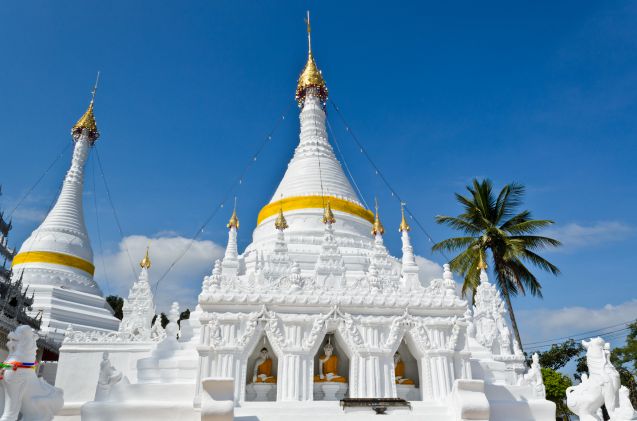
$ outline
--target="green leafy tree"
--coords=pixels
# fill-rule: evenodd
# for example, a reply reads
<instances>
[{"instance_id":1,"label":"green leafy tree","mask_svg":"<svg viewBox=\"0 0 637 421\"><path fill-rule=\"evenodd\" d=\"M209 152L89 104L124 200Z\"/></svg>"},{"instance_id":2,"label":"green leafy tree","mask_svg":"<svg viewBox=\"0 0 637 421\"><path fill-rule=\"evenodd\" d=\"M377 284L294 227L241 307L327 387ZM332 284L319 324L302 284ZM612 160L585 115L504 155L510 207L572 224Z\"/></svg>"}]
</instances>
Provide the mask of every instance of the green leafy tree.
<instances>
[{"instance_id":1,"label":"green leafy tree","mask_svg":"<svg viewBox=\"0 0 637 421\"><path fill-rule=\"evenodd\" d=\"M570 411L566 404L566 389L572 385L572 382L570 378L550 368L546 368L542 367L541 371L542 371L543 380L546 392L546 398L556 404L556 416L561 418L562 420L566 420L570 419Z\"/></svg>"},{"instance_id":2,"label":"green leafy tree","mask_svg":"<svg viewBox=\"0 0 637 421\"><path fill-rule=\"evenodd\" d=\"M526 210L517 213L517 208L521 205L525 190L522 185L515 183L508 184L495 196L492 183L489 179L480 180L474 179L472 185L467 186L468 196L456 194L456 199L464 208L462 213L456 217L452 216L436 216L437 222L463 232L465 236L446 239L434 245L433 250L461 251L449 263L452 270L461 274L464 278L462 289L463 294L474 293L479 283L479 264L488 250L491 254L497 284L506 302L515 336L521 347L522 344L511 301L512 296L529 292L533 295L541 297L541 284L527 266L529 263L556 276L560 269L536 253L544 248L560 246L560 242L554 239L533 234L553 224L553 221L532 219L530 211Z\"/></svg>"},{"instance_id":3,"label":"green leafy tree","mask_svg":"<svg viewBox=\"0 0 637 421\"><path fill-rule=\"evenodd\" d=\"M542 368L549 368L554 370L558 370L563 367L572 359L581 355L584 351L584 349L580 342L576 342L574 339L570 339L560 344L553 344L549 350L544 352L539 352L539 362Z\"/></svg>"},{"instance_id":4,"label":"green leafy tree","mask_svg":"<svg viewBox=\"0 0 637 421\"><path fill-rule=\"evenodd\" d=\"M122 320L123 316L123 308L124 302L123 298L115 295L109 295L106 299L107 304L112 308L114 316L120 320Z\"/></svg>"}]
</instances>

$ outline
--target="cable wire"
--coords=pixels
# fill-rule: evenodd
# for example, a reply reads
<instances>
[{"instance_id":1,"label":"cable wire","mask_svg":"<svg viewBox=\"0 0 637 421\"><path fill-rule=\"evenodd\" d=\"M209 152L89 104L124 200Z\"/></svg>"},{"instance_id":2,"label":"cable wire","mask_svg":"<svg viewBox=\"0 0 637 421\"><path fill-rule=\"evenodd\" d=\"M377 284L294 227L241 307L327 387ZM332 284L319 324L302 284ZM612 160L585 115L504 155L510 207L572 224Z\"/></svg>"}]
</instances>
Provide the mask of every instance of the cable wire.
<instances>
[{"instance_id":1,"label":"cable wire","mask_svg":"<svg viewBox=\"0 0 637 421\"><path fill-rule=\"evenodd\" d=\"M100 259L102 263L102 269L104 273L104 278L106 285L108 289L108 296L112 291L110 285L108 273L104 258L104 252L101 231L97 201L96 178L96 169L95 171L96 163L95 164L96 158L92 155L91 157L93 166L91 166L92 172L92 181L94 205L96 224L98 241L100 253Z\"/></svg>"},{"instance_id":2,"label":"cable wire","mask_svg":"<svg viewBox=\"0 0 637 421\"><path fill-rule=\"evenodd\" d=\"M592 330L578 333L566 336L539 341L530 342L525 344L525 346L545 343L548 342L558 341L564 339L570 339L570 338L603 331L612 328L619 326L626 325L635 322L636 319L632 319L621 323L619 323ZM628 327L624 328L628 330Z\"/></svg>"}]
</instances>

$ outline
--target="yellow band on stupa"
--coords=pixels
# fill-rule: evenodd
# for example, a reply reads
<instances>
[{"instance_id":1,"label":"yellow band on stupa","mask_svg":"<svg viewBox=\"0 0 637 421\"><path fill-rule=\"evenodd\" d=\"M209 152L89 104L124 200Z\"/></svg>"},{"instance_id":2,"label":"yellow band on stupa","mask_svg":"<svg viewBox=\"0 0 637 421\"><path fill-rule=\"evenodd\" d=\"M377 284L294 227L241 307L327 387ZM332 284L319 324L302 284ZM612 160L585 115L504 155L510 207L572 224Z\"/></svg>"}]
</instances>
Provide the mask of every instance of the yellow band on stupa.
<instances>
[{"instance_id":1,"label":"yellow band on stupa","mask_svg":"<svg viewBox=\"0 0 637 421\"><path fill-rule=\"evenodd\" d=\"M30 252L20 253L14 257L12 264L12 267L22 264L35 263L46 263L55 264L72 267L86 272L93 276L95 271L95 266L91 263L83 259L73 256L56 252L40 251L28 251Z\"/></svg>"},{"instance_id":2,"label":"yellow band on stupa","mask_svg":"<svg viewBox=\"0 0 637 421\"><path fill-rule=\"evenodd\" d=\"M283 199L269 204L263 207L258 215L257 225L267 218L278 214L281 208L284 212L311 208L323 209L328 200L332 210L347 213L364 219L371 223L374 223L374 216L372 212L357 204L352 202L331 196L298 196Z\"/></svg>"}]
</instances>

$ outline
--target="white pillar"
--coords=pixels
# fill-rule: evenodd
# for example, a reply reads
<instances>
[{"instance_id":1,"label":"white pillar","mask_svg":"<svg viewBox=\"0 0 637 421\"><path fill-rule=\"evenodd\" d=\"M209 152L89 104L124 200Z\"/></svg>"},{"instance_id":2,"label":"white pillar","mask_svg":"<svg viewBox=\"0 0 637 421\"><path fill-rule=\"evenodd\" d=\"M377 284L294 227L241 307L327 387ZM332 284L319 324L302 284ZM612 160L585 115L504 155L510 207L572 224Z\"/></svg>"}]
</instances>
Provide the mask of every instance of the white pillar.
<instances>
[{"instance_id":1,"label":"white pillar","mask_svg":"<svg viewBox=\"0 0 637 421\"><path fill-rule=\"evenodd\" d=\"M349 373L356 373L356 378L349 378L350 392L350 397L355 398L387 398L396 397L396 390L392 375L393 365L393 356L378 354L371 354L367 355L353 355L350 364L351 368Z\"/></svg>"},{"instance_id":2,"label":"white pillar","mask_svg":"<svg viewBox=\"0 0 637 421\"><path fill-rule=\"evenodd\" d=\"M284 351L283 355L279 357L279 365L277 383L277 401L305 401L313 399L313 356L300 353L287 353Z\"/></svg>"}]
</instances>

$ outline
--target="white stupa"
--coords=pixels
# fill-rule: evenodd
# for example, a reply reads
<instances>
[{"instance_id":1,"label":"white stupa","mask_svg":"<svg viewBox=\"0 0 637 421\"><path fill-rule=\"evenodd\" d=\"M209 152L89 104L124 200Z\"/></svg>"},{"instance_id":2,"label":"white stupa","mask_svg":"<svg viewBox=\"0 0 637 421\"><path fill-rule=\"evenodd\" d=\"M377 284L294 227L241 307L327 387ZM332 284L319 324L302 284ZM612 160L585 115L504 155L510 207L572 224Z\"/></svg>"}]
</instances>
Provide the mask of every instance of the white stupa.
<instances>
[{"instance_id":1,"label":"white stupa","mask_svg":"<svg viewBox=\"0 0 637 421\"><path fill-rule=\"evenodd\" d=\"M357 420L375 419L376 415L366 400L348 402L355 407L340 408L340 399L405 399L387 403L387 414L397 420L554 421L556 405L544 399L542 384L525 384L524 357L511 339L499 293L488 281L484 265L481 274L482 283L473 309L460 296L447 264L441 278L421 286L404 214L399 230L402 240L402 258L392 257L383 244L384 231L377 205L374 213L364 207L348 181L328 141L325 128L326 85L310 49L307 63L299 78L296 95L300 108L300 139L289 166L270 202L261 209L251 243L241 254L237 247L239 220L235 210L230 218L226 254L203 281L197 307L188 321L182 321L176 341L178 306L174 303L164 332L146 316L145 329L157 332L143 335L125 328L116 334L96 334L68 331L61 352L56 385L65 389L64 419L103 420L124 419L147 420L222 420L235 419L269 421L323 420L337 418ZM79 369L84 375L79 385L74 374Z\"/></svg>"},{"instance_id":2,"label":"white stupa","mask_svg":"<svg viewBox=\"0 0 637 421\"><path fill-rule=\"evenodd\" d=\"M74 143L72 162L64 180L60 194L54 206L41 224L22 245L13 262L13 276L22 280L34 294L33 313L42 312L42 330L53 340L61 342L70 323L79 330L117 330L119 322L112 314L102 295L101 290L93 278L95 267L93 261L93 252L84 220L83 201L84 168L90 149L98 139L99 134L93 112L94 102L92 98L87 110L73 127L71 132Z\"/></svg>"}]
</instances>

